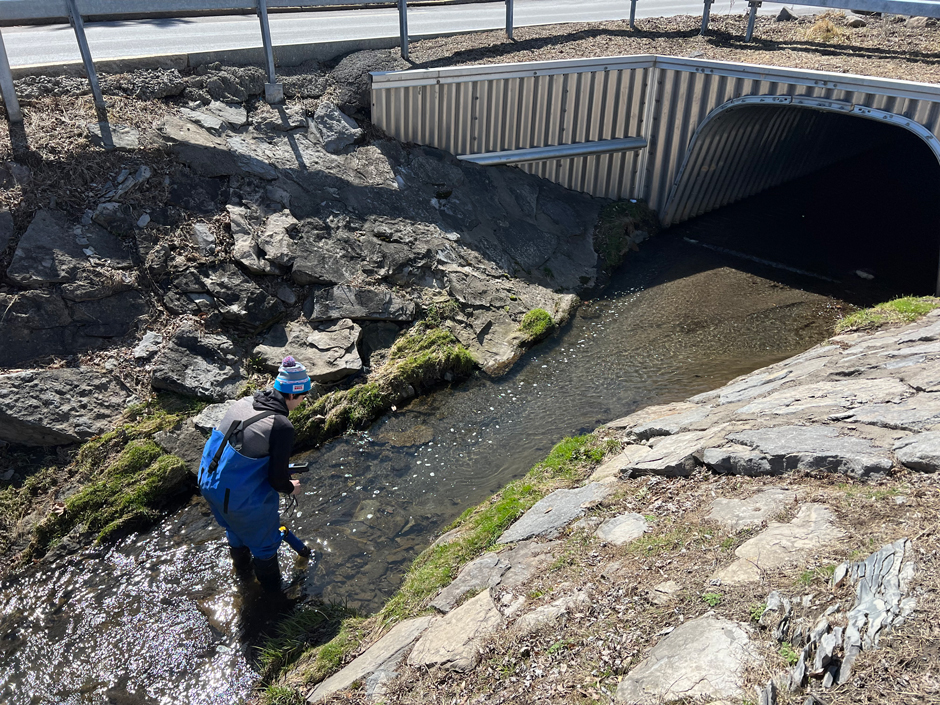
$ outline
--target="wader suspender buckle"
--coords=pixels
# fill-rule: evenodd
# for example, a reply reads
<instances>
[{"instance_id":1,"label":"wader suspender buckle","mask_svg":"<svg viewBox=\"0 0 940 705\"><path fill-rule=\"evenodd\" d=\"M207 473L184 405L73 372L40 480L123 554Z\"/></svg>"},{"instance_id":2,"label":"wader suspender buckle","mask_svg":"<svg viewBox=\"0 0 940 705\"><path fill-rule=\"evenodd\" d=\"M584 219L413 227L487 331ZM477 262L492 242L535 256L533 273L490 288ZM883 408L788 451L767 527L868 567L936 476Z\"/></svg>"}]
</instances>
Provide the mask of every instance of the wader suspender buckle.
<instances>
[{"instance_id":1,"label":"wader suspender buckle","mask_svg":"<svg viewBox=\"0 0 940 705\"><path fill-rule=\"evenodd\" d=\"M215 473L218 467L219 462L231 436L237 432L241 432L250 425L267 417L275 415L274 411L266 411L242 421L234 420L225 435L206 471L206 477Z\"/></svg>"}]
</instances>

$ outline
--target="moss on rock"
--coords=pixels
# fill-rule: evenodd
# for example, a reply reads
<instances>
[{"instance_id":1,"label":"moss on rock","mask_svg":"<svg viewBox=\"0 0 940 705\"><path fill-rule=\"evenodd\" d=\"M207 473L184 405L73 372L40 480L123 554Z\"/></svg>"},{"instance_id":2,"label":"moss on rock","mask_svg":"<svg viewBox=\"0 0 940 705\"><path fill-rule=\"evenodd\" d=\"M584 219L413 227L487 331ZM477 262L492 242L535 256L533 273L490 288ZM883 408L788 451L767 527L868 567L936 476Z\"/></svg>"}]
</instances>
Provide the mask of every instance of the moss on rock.
<instances>
[{"instance_id":1,"label":"moss on rock","mask_svg":"<svg viewBox=\"0 0 940 705\"><path fill-rule=\"evenodd\" d=\"M345 390L330 393L295 410L291 415L295 430L295 449L315 446L349 430L363 427L395 405L439 384L468 376L476 364L471 355L448 330L419 323L396 341L389 352L387 364L370 381Z\"/></svg>"},{"instance_id":2,"label":"moss on rock","mask_svg":"<svg viewBox=\"0 0 940 705\"><path fill-rule=\"evenodd\" d=\"M856 311L839 320L835 327L835 332L839 334L851 332L873 330L886 325L911 323L940 306L940 297L931 296L919 297L907 296L878 304L873 307Z\"/></svg>"},{"instance_id":3,"label":"moss on rock","mask_svg":"<svg viewBox=\"0 0 940 705\"><path fill-rule=\"evenodd\" d=\"M546 338L554 329L555 325L551 315L546 311L540 308L535 308L526 313L521 322L518 330L525 335L524 343L527 345L532 345Z\"/></svg>"}]
</instances>

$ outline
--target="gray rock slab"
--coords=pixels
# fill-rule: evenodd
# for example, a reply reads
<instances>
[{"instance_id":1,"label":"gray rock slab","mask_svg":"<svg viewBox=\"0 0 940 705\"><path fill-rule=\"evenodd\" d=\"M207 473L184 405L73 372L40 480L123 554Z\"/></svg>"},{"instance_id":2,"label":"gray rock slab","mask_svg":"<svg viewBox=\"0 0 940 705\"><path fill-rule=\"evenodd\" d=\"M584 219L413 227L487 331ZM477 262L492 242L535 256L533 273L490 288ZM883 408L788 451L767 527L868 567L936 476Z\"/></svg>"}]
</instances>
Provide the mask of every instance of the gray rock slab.
<instances>
[{"instance_id":1,"label":"gray rock slab","mask_svg":"<svg viewBox=\"0 0 940 705\"><path fill-rule=\"evenodd\" d=\"M565 489L557 490L540 500L499 537L498 542L502 544L526 540L538 536L553 538L572 522L582 516L587 508L600 502L613 491L609 485L602 483L590 483L582 487L569 490Z\"/></svg>"},{"instance_id":2,"label":"gray rock slab","mask_svg":"<svg viewBox=\"0 0 940 705\"><path fill-rule=\"evenodd\" d=\"M310 321L320 321L337 320L347 318L355 320L379 320L409 322L415 319L415 305L388 290L378 289L367 289L343 285L313 292L304 303L304 313Z\"/></svg>"},{"instance_id":3,"label":"gray rock slab","mask_svg":"<svg viewBox=\"0 0 940 705\"><path fill-rule=\"evenodd\" d=\"M619 546L629 543L641 537L647 531L648 523L642 515L635 513L626 513L607 520L600 525L594 534L601 540Z\"/></svg>"},{"instance_id":4,"label":"gray rock slab","mask_svg":"<svg viewBox=\"0 0 940 705\"><path fill-rule=\"evenodd\" d=\"M9 210L0 210L0 252L4 251L12 239L15 234L15 225L12 215Z\"/></svg>"},{"instance_id":5,"label":"gray rock slab","mask_svg":"<svg viewBox=\"0 0 940 705\"><path fill-rule=\"evenodd\" d=\"M698 404L684 401L646 407L629 415L607 423L605 427L611 429L631 429L667 417L694 411L702 407Z\"/></svg>"},{"instance_id":6,"label":"gray rock slab","mask_svg":"<svg viewBox=\"0 0 940 705\"><path fill-rule=\"evenodd\" d=\"M535 609L521 616L514 622L512 627L519 637L529 635L542 628L557 626L569 613L585 612L591 608L591 598L589 593L584 589L573 594L562 597L549 604Z\"/></svg>"},{"instance_id":7,"label":"gray rock slab","mask_svg":"<svg viewBox=\"0 0 940 705\"><path fill-rule=\"evenodd\" d=\"M919 342L934 341L940 339L940 321L938 321L926 326L918 325L912 329L904 333L897 338L898 344L904 344L914 342Z\"/></svg>"},{"instance_id":8,"label":"gray rock slab","mask_svg":"<svg viewBox=\"0 0 940 705\"><path fill-rule=\"evenodd\" d=\"M53 446L77 443L111 430L129 403L135 398L130 390L116 378L87 368L61 368L29 371L0 375L0 439L9 443L30 446Z\"/></svg>"},{"instance_id":9,"label":"gray rock slab","mask_svg":"<svg viewBox=\"0 0 940 705\"><path fill-rule=\"evenodd\" d=\"M194 425L200 430L210 434L220 423L231 406L236 403L236 400L229 400L215 404L211 404L206 407L192 419Z\"/></svg>"},{"instance_id":10,"label":"gray rock slab","mask_svg":"<svg viewBox=\"0 0 940 705\"><path fill-rule=\"evenodd\" d=\"M138 344L133 350L132 354L136 360L145 360L150 358L159 352L165 338L160 334L151 331L146 333Z\"/></svg>"},{"instance_id":11,"label":"gray rock slab","mask_svg":"<svg viewBox=\"0 0 940 705\"><path fill-rule=\"evenodd\" d=\"M918 360L915 364L906 369L899 375L902 380L917 390L923 392L940 392L940 366L932 363L922 364L926 358L908 358L911 360Z\"/></svg>"},{"instance_id":12,"label":"gray rock slab","mask_svg":"<svg viewBox=\"0 0 940 705\"><path fill-rule=\"evenodd\" d=\"M502 576L509 568L511 564L495 553L487 553L464 566L453 581L445 587L441 591L429 605L443 613L450 612L464 595L484 589L494 587L499 583Z\"/></svg>"},{"instance_id":13,"label":"gray rock slab","mask_svg":"<svg viewBox=\"0 0 940 705\"><path fill-rule=\"evenodd\" d=\"M590 477L590 482L598 482L630 473L636 464L651 454L651 449L645 445L627 445L621 453L603 463Z\"/></svg>"},{"instance_id":14,"label":"gray rock slab","mask_svg":"<svg viewBox=\"0 0 940 705\"><path fill-rule=\"evenodd\" d=\"M200 176L209 177L230 176L239 172L241 168L235 155L229 152L227 140L210 133L192 121L170 114L157 124L157 129L163 138L167 148L178 160L187 165Z\"/></svg>"},{"instance_id":15,"label":"gray rock slab","mask_svg":"<svg viewBox=\"0 0 940 705\"><path fill-rule=\"evenodd\" d=\"M408 664L415 667L437 667L462 672L471 671L480 661L480 641L503 626L504 620L492 598L489 589L484 591L433 623L415 645L408 657Z\"/></svg>"},{"instance_id":16,"label":"gray rock slab","mask_svg":"<svg viewBox=\"0 0 940 705\"><path fill-rule=\"evenodd\" d=\"M511 590L526 582L553 562L554 558L554 551L561 543L554 541L540 543L533 541L521 542L511 549L502 551L499 555L501 559L510 565L509 570L502 575L499 584L501 588Z\"/></svg>"},{"instance_id":17,"label":"gray rock slab","mask_svg":"<svg viewBox=\"0 0 940 705\"><path fill-rule=\"evenodd\" d=\"M706 446L716 441L716 431L687 432L654 439L652 443L653 447L649 453L628 469L635 475L652 474L670 477L685 477L691 475L699 465L698 459Z\"/></svg>"},{"instance_id":18,"label":"gray rock slab","mask_svg":"<svg viewBox=\"0 0 940 705\"><path fill-rule=\"evenodd\" d=\"M750 476L758 476L776 474L780 474L780 469L775 470L771 465L768 457L761 452L740 444L730 443L717 448L711 448L705 449L702 458L704 464L717 473Z\"/></svg>"},{"instance_id":19,"label":"gray rock slab","mask_svg":"<svg viewBox=\"0 0 940 705\"><path fill-rule=\"evenodd\" d=\"M898 380L890 378L876 378L805 384L774 392L767 396L757 399L735 411L735 415L758 415L765 414L774 415L795 414L823 407L847 407L852 408L867 403L897 403L912 395L913 391L909 387Z\"/></svg>"},{"instance_id":20,"label":"gray rock slab","mask_svg":"<svg viewBox=\"0 0 940 705\"><path fill-rule=\"evenodd\" d=\"M737 403L769 392L783 384L791 374L791 370L785 369L771 372L750 375L739 381L730 384L720 389L719 398L719 404Z\"/></svg>"},{"instance_id":21,"label":"gray rock slab","mask_svg":"<svg viewBox=\"0 0 940 705\"><path fill-rule=\"evenodd\" d=\"M337 673L318 684L308 696L308 702L315 703L326 699L341 690L349 688L352 684L378 672L382 672L387 680L394 676L394 671L403 658L406 650L425 632L434 620L431 615L403 621L396 625L385 635L349 664Z\"/></svg>"},{"instance_id":22,"label":"gray rock slab","mask_svg":"<svg viewBox=\"0 0 940 705\"><path fill-rule=\"evenodd\" d=\"M850 416L842 419L843 421L863 423L886 428L916 431L924 430L940 422L940 394L932 393L922 393L898 404L876 404L864 405L853 410Z\"/></svg>"},{"instance_id":23,"label":"gray rock slab","mask_svg":"<svg viewBox=\"0 0 940 705\"><path fill-rule=\"evenodd\" d=\"M82 246L79 242L81 231L77 234L62 212L50 210L40 210L36 214L25 232L21 237L7 272L7 276L16 283L27 287L66 282L76 278L86 259Z\"/></svg>"},{"instance_id":24,"label":"gray rock slab","mask_svg":"<svg viewBox=\"0 0 940 705\"><path fill-rule=\"evenodd\" d=\"M206 107L206 111L236 129L245 126L248 122L248 116L246 108L242 105L236 104L228 104L218 101L213 101Z\"/></svg>"},{"instance_id":25,"label":"gray rock slab","mask_svg":"<svg viewBox=\"0 0 940 705\"><path fill-rule=\"evenodd\" d=\"M753 526L759 525L784 509L798 499L798 492L782 488L768 488L747 499L727 498L718 498L713 501L707 519L716 523L732 531L736 531Z\"/></svg>"},{"instance_id":26,"label":"gray rock slab","mask_svg":"<svg viewBox=\"0 0 940 705\"><path fill-rule=\"evenodd\" d=\"M305 366L312 380L321 383L331 383L361 371L363 366L358 350L358 345L362 335L360 327L347 318L336 322L313 326L302 320L292 322L286 326L275 325L254 352L266 369L275 372L285 356L291 355Z\"/></svg>"},{"instance_id":27,"label":"gray rock slab","mask_svg":"<svg viewBox=\"0 0 940 705\"><path fill-rule=\"evenodd\" d=\"M187 396L216 401L234 398L241 381L236 351L230 340L224 336L208 334L192 328L182 328L176 332L154 361L152 385L155 389L164 389Z\"/></svg>"},{"instance_id":28,"label":"gray rock slab","mask_svg":"<svg viewBox=\"0 0 940 705\"><path fill-rule=\"evenodd\" d=\"M119 151L133 151L139 149L139 131L132 126L120 124L112 124L105 122L86 124L90 140L96 147L107 149L115 149Z\"/></svg>"},{"instance_id":29,"label":"gray rock slab","mask_svg":"<svg viewBox=\"0 0 940 705\"><path fill-rule=\"evenodd\" d=\"M754 448L764 454L775 472L782 472L798 469L811 469L842 473L858 478L888 472L894 463L887 451L876 446L869 440L842 435L837 427L815 425L811 426L785 426L750 430L729 434L728 440Z\"/></svg>"},{"instance_id":30,"label":"gray rock slab","mask_svg":"<svg viewBox=\"0 0 940 705\"><path fill-rule=\"evenodd\" d=\"M318 105L314 117L310 122L311 133L320 141L326 151L336 154L353 144L362 137L363 132L353 120L342 112L335 104L325 101Z\"/></svg>"},{"instance_id":31,"label":"gray rock slab","mask_svg":"<svg viewBox=\"0 0 940 705\"><path fill-rule=\"evenodd\" d=\"M669 415L635 426L629 434L640 440L647 440L652 437L676 434L701 421L707 417L711 410L709 406L702 406L679 413Z\"/></svg>"},{"instance_id":32,"label":"gray rock slab","mask_svg":"<svg viewBox=\"0 0 940 705\"><path fill-rule=\"evenodd\" d=\"M894 446L894 453L899 463L914 470L931 473L940 471L940 431L931 431L913 435L898 441Z\"/></svg>"},{"instance_id":33,"label":"gray rock slab","mask_svg":"<svg viewBox=\"0 0 940 705\"><path fill-rule=\"evenodd\" d=\"M737 701L743 696L742 682L745 669L759 660L744 626L739 623L714 617L710 614L682 624L655 645L647 657L622 680L617 690L615 701L635 705L658 705L675 700L706 698L725 698Z\"/></svg>"},{"instance_id":34,"label":"gray rock slab","mask_svg":"<svg viewBox=\"0 0 940 705\"><path fill-rule=\"evenodd\" d=\"M660 606L667 605L674 602L682 587L676 581L668 580L660 583L652 587L647 593L647 597L651 603Z\"/></svg>"},{"instance_id":35,"label":"gray rock slab","mask_svg":"<svg viewBox=\"0 0 940 705\"><path fill-rule=\"evenodd\" d=\"M197 124L205 129L212 135L219 136L229 128L228 123L216 115L207 113L202 111L191 110L184 108L180 108L180 114L186 119Z\"/></svg>"},{"instance_id":36,"label":"gray rock slab","mask_svg":"<svg viewBox=\"0 0 940 705\"><path fill-rule=\"evenodd\" d=\"M718 571L712 576L723 584L738 585L760 581L762 571L778 569L798 564L807 556L842 539L846 534L835 525L835 517L830 509L821 504L806 504L801 507L796 517L789 523L771 522L765 531L741 545L734 553L739 558L728 566Z\"/></svg>"}]
</instances>

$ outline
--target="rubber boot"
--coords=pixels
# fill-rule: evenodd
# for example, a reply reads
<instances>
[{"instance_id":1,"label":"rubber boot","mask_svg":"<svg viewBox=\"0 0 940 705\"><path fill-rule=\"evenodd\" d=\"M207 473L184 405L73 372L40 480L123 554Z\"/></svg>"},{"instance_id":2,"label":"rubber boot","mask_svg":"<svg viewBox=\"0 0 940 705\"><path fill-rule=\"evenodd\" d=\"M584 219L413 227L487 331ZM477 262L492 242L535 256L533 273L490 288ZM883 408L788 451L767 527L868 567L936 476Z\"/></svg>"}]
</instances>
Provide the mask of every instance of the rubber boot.
<instances>
[{"instance_id":1,"label":"rubber boot","mask_svg":"<svg viewBox=\"0 0 940 705\"><path fill-rule=\"evenodd\" d=\"M252 557L249 548L244 546L236 548L230 546L229 549L232 562L236 574L242 575L247 574L251 567Z\"/></svg>"},{"instance_id":2,"label":"rubber boot","mask_svg":"<svg viewBox=\"0 0 940 705\"><path fill-rule=\"evenodd\" d=\"M277 554L269 558L265 559L254 558L254 569L255 575L263 589L268 593L280 592L281 588L281 577Z\"/></svg>"}]
</instances>

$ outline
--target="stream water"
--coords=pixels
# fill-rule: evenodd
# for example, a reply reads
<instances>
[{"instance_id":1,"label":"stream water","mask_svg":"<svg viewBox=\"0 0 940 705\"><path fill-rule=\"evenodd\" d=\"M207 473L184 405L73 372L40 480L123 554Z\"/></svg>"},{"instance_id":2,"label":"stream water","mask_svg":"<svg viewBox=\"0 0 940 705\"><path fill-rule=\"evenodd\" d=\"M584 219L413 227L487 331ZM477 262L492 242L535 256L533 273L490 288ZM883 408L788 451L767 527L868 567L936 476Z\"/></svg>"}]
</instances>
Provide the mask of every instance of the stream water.
<instances>
[{"instance_id":1,"label":"stream water","mask_svg":"<svg viewBox=\"0 0 940 705\"><path fill-rule=\"evenodd\" d=\"M280 555L292 596L339 601L367 612L377 609L394 592L410 562L450 521L537 463L562 436L582 433L646 405L677 400L720 385L738 375L798 353L824 338L846 306L842 299L883 299L884 291L847 292L845 285L773 269L689 242L711 240L733 250L729 236L730 208L659 235L633 254L600 298L585 303L567 329L529 353L508 375L496 380L480 377L430 395L378 421L368 432L343 438L303 457L313 469L302 477L304 492L289 522L295 533L317 549L317 561L296 565L285 546ZM251 584L239 586L231 570L223 535L197 499L150 532L135 535L108 550L84 551L54 565L39 565L0 584L0 701L14 705L49 703L238 703L247 698L256 680L251 643L271 614ZM749 219L738 219L738 232L751 233Z\"/></svg>"}]
</instances>

